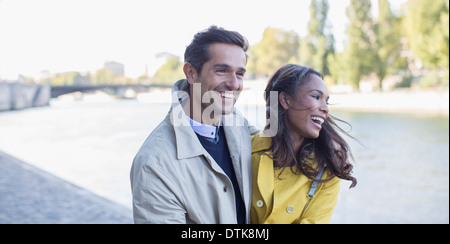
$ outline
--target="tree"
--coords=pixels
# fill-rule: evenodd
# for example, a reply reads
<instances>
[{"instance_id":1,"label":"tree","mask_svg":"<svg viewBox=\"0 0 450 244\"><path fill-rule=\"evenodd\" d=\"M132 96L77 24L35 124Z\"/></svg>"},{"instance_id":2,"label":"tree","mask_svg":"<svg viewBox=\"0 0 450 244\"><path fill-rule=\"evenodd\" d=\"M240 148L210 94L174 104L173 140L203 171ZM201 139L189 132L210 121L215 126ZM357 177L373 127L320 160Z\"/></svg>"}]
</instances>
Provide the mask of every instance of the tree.
<instances>
[{"instance_id":1,"label":"tree","mask_svg":"<svg viewBox=\"0 0 450 244\"><path fill-rule=\"evenodd\" d=\"M332 79L335 84L343 84L347 83L345 79L346 73L345 71L346 67L345 63L346 63L345 57L345 53L343 52L337 53L339 52L336 52L329 55L328 55L327 59L330 75Z\"/></svg>"},{"instance_id":2,"label":"tree","mask_svg":"<svg viewBox=\"0 0 450 244\"><path fill-rule=\"evenodd\" d=\"M166 63L159 68L156 72L152 79L152 83L161 84L173 84L177 81L186 77L183 71L183 64L179 59L178 57L172 56L167 59Z\"/></svg>"},{"instance_id":3,"label":"tree","mask_svg":"<svg viewBox=\"0 0 450 244\"><path fill-rule=\"evenodd\" d=\"M300 64L312 67L326 75L330 75L327 58L329 54L334 53L334 38L330 31L327 31L327 18L329 5L327 0L311 0L310 11L310 19L308 23L308 34L305 38L301 40L299 58L300 56Z\"/></svg>"},{"instance_id":4,"label":"tree","mask_svg":"<svg viewBox=\"0 0 450 244\"><path fill-rule=\"evenodd\" d=\"M400 41L401 36L400 31L400 23L399 18L393 15L390 8L388 0L378 0L378 7L379 11L376 26L376 38L375 45L376 53L375 62L372 64L379 81L379 88L381 89L384 78L389 74L394 73L396 69L400 68L403 59L405 59L400 56L402 45Z\"/></svg>"},{"instance_id":5,"label":"tree","mask_svg":"<svg viewBox=\"0 0 450 244\"><path fill-rule=\"evenodd\" d=\"M92 76L91 84L94 85L99 85L114 84L116 79L119 77L118 75L111 70L106 68L103 68L98 70L97 71L93 78Z\"/></svg>"},{"instance_id":6,"label":"tree","mask_svg":"<svg viewBox=\"0 0 450 244\"><path fill-rule=\"evenodd\" d=\"M404 19L404 26L408 40L408 44L412 51L415 57L419 59L426 67L433 69L448 69L449 65L449 0L435 0L431 1L425 0L409 0L407 4L407 14Z\"/></svg>"},{"instance_id":7,"label":"tree","mask_svg":"<svg viewBox=\"0 0 450 244\"><path fill-rule=\"evenodd\" d=\"M349 24L346 30L348 36L348 40L344 50L343 58L345 59L339 62L344 62L344 79L355 87L359 89L359 84L361 77L368 74L373 71L373 63L377 61L373 44L375 41L375 35L374 24L371 15L371 0L351 0L350 5L347 9L346 13L349 19Z\"/></svg>"},{"instance_id":8,"label":"tree","mask_svg":"<svg viewBox=\"0 0 450 244\"><path fill-rule=\"evenodd\" d=\"M67 72L63 73L59 73L54 75L54 76L46 78L43 82L48 82L53 86L61 86L82 85L86 85L90 83L89 77L87 76L83 76L78 72Z\"/></svg>"},{"instance_id":9,"label":"tree","mask_svg":"<svg viewBox=\"0 0 450 244\"><path fill-rule=\"evenodd\" d=\"M251 47L249 51L249 60L247 65L250 75L259 76L268 76L273 74L278 68L287 63L297 63L298 59L299 37L294 31L284 31L280 29L272 28L266 28L263 35L263 39L257 44Z\"/></svg>"}]
</instances>

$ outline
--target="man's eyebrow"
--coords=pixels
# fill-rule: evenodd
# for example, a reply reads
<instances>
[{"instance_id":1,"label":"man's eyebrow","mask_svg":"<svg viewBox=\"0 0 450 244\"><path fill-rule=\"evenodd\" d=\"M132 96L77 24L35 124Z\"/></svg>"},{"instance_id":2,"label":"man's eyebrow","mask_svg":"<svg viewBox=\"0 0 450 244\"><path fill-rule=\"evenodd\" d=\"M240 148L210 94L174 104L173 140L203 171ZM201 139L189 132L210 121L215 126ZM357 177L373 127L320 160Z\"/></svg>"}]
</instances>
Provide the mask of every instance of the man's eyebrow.
<instances>
[{"instance_id":1,"label":"man's eyebrow","mask_svg":"<svg viewBox=\"0 0 450 244\"><path fill-rule=\"evenodd\" d=\"M220 68L231 69L231 66L227 64L218 63L220 64L216 64L212 67L216 68Z\"/></svg>"},{"instance_id":2,"label":"man's eyebrow","mask_svg":"<svg viewBox=\"0 0 450 244\"><path fill-rule=\"evenodd\" d=\"M217 67L222 68L231 69L233 67L227 64L219 63L220 64L216 64L212 67L217 68L219 68ZM246 68L244 67L239 67L238 69L241 71L246 72Z\"/></svg>"}]
</instances>

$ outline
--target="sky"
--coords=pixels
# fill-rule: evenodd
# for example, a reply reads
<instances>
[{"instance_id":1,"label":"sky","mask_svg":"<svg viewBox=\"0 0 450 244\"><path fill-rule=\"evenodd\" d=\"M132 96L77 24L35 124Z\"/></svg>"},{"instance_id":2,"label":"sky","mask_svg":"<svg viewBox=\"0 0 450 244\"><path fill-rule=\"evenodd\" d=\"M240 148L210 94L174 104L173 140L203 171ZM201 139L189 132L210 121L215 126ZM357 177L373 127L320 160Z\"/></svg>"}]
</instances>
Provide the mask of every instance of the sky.
<instances>
[{"instance_id":1,"label":"sky","mask_svg":"<svg viewBox=\"0 0 450 244\"><path fill-rule=\"evenodd\" d=\"M250 46L258 43L262 37L265 28L270 27L296 31L301 38L307 34L307 25L309 18L309 8L310 0L220 0L163 0L159 1L149 0L0 0L0 80L16 80L19 74L39 79L43 72L58 73L71 71L86 72L93 72L103 67L105 61L116 61L125 65L125 76L135 78L144 74L147 66L150 76L165 62L164 58L157 58L157 54L165 52L183 57L185 48L190 42L194 34L213 25L240 32L249 40ZM330 7L328 15L336 41L337 50L342 49L345 38L345 29L348 21L344 11L351 0L329 0ZM405 0L397 1L393 0L396 4Z\"/></svg>"}]
</instances>

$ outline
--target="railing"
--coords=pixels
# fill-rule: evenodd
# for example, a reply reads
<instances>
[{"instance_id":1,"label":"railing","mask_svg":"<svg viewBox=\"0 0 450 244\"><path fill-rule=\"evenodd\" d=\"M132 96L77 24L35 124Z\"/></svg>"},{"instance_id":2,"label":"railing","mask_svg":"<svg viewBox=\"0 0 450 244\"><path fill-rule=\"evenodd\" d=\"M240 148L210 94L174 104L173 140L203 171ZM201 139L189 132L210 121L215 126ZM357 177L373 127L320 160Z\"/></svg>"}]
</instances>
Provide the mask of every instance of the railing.
<instances>
[{"instance_id":1,"label":"railing","mask_svg":"<svg viewBox=\"0 0 450 244\"><path fill-rule=\"evenodd\" d=\"M160 84L152 84L148 85L136 84L130 84L126 85L95 85L73 86L52 86L51 93L51 99L65 94L76 92L85 92L90 91L101 90L111 94L118 95L122 94L125 90L130 89L134 90L136 92L146 92L150 88L154 87L163 88L170 88L172 85Z\"/></svg>"}]
</instances>

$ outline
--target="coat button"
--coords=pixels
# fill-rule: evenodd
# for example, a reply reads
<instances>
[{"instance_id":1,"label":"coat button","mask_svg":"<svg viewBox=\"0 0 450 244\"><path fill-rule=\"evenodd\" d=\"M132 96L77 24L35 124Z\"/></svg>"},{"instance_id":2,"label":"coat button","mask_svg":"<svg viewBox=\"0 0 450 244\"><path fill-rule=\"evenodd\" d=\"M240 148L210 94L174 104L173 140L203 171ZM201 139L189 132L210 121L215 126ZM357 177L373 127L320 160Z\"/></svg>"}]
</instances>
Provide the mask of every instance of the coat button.
<instances>
[{"instance_id":1,"label":"coat button","mask_svg":"<svg viewBox=\"0 0 450 244\"><path fill-rule=\"evenodd\" d=\"M263 207L264 203L262 200L258 200L256 203L256 206L260 208Z\"/></svg>"},{"instance_id":2,"label":"coat button","mask_svg":"<svg viewBox=\"0 0 450 244\"><path fill-rule=\"evenodd\" d=\"M286 210L288 214L289 213L292 213L294 209L292 206L288 206Z\"/></svg>"}]
</instances>

